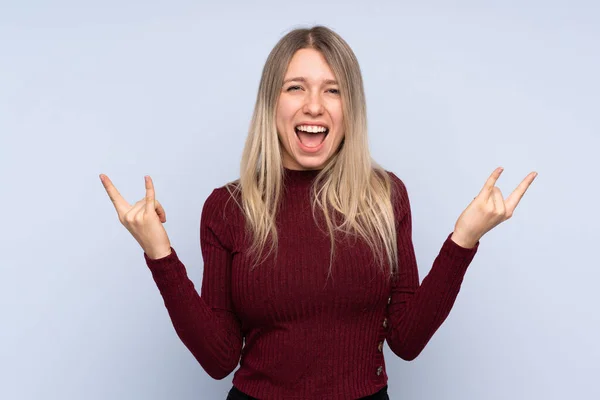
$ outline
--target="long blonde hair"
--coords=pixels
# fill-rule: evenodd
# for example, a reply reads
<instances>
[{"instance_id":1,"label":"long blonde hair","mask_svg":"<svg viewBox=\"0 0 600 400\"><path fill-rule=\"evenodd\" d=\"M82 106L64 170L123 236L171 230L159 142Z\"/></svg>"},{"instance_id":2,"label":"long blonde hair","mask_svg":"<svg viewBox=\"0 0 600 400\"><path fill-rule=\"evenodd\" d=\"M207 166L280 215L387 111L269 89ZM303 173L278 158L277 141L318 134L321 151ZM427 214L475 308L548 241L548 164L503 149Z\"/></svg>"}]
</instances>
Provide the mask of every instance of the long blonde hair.
<instances>
[{"instance_id":1,"label":"long blonde hair","mask_svg":"<svg viewBox=\"0 0 600 400\"><path fill-rule=\"evenodd\" d=\"M265 258L274 250L276 258L278 237L275 221L281 198L284 174L281 149L276 128L276 108L287 67L295 52L300 49L311 48L320 51L332 70L339 84L342 102L345 136L338 149L318 174L311 189L311 199L313 218L317 209L324 215L331 244L329 275L335 255L335 234L339 232L359 236L367 242L382 270L386 252L390 275L397 270L396 232L391 197L391 181L386 171L372 159L368 148L365 94L359 64L349 45L336 33L324 26L315 26L309 29L295 29L286 34L274 47L265 63L260 82L254 111L242 155L239 179L226 185L235 200L241 192L241 207L246 221L246 232L252 236L252 244L248 252L256 257L252 269L260 263L259 258L271 237L269 250Z\"/></svg>"}]
</instances>

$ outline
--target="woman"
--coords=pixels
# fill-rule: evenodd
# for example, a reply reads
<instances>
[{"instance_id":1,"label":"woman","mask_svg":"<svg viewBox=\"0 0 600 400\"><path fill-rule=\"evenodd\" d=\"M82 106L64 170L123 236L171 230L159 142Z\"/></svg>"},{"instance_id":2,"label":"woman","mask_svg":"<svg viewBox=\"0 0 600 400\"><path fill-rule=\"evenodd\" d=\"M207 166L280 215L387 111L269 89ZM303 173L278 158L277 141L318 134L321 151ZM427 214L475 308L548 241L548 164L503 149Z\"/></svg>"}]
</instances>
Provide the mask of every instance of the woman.
<instances>
[{"instance_id":1,"label":"woman","mask_svg":"<svg viewBox=\"0 0 600 400\"><path fill-rule=\"evenodd\" d=\"M383 346L386 341L392 352L406 361L417 357L451 310L466 271L477 250L481 236L508 218L537 174L531 173L505 202L499 189L494 186L502 170L496 169L472 203L464 210L420 286L412 240L411 210L406 187L398 177L373 161L368 150L365 97L359 65L350 47L340 36L322 25L308 29L295 29L283 37L272 50L263 70L254 113L241 162L240 179L213 191L204 204L200 226L200 236L204 267L201 295L196 292L163 227L167 215L155 196L152 180L146 176L146 197L130 207L105 175L100 176L121 221L144 249L144 257L163 298L177 334L210 376L218 380L227 377L239 364L227 399L388 399Z\"/></svg>"}]
</instances>

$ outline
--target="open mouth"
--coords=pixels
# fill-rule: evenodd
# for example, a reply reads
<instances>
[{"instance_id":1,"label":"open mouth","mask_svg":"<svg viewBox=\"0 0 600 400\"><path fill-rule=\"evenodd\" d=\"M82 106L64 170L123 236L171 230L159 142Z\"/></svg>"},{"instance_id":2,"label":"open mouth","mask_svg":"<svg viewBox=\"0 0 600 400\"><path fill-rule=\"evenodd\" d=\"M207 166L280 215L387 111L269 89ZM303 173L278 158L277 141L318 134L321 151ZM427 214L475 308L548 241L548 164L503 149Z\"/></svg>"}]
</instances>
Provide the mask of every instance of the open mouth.
<instances>
[{"instance_id":1,"label":"open mouth","mask_svg":"<svg viewBox=\"0 0 600 400\"><path fill-rule=\"evenodd\" d=\"M301 143L305 146L309 148L315 148L322 144L329 132L329 128L322 126L315 126L299 125L294 128L295 132Z\"/></svg>"}]
</instances>

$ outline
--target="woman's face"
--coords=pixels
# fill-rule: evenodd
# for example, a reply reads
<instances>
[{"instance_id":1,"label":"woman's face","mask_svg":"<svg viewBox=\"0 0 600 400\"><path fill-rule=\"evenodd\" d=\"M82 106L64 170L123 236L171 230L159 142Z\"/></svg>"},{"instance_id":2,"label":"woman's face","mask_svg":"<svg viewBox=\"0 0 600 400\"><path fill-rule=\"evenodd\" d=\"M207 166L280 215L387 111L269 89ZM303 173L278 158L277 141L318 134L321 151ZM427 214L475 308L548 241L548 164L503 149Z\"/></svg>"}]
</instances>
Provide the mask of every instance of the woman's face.
<instances>
[{"instance_id":1,"label":"woman's face","mask_svg":"<svg viewBox=\"0 0 600 400\"><path fill-rule=\"evenodd\" d=\"M294 54L287 69L277 106L276 115L276 123L279 139L282 146L283 164L286 168L297 170L321 169L329 158L336 152L344 136L342 105L339 88L332 71L320 52L313 49L301 49Z\"/></svg>"}]
</instances>

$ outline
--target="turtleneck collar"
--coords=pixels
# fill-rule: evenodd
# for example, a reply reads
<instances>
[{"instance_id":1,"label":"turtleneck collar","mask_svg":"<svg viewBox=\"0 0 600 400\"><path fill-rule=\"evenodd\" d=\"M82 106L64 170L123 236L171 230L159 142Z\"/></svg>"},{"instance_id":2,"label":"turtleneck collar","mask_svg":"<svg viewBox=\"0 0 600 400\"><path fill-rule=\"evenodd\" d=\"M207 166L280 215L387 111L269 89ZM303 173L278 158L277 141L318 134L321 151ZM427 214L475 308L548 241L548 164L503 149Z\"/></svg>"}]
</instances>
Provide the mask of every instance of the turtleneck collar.
<instances>
[{"instance_id":1,"label":"turtleneck collar","mask_svg":"<svg viewBox=\"0 0 600 400\"><path fill-rule=\"evenodd\" d=\"M312 183L321 170L320 169L316 170L294 170L284 167L284 181L289 184L293 185L308 184Z\"/></svg>"}]
</instances>

